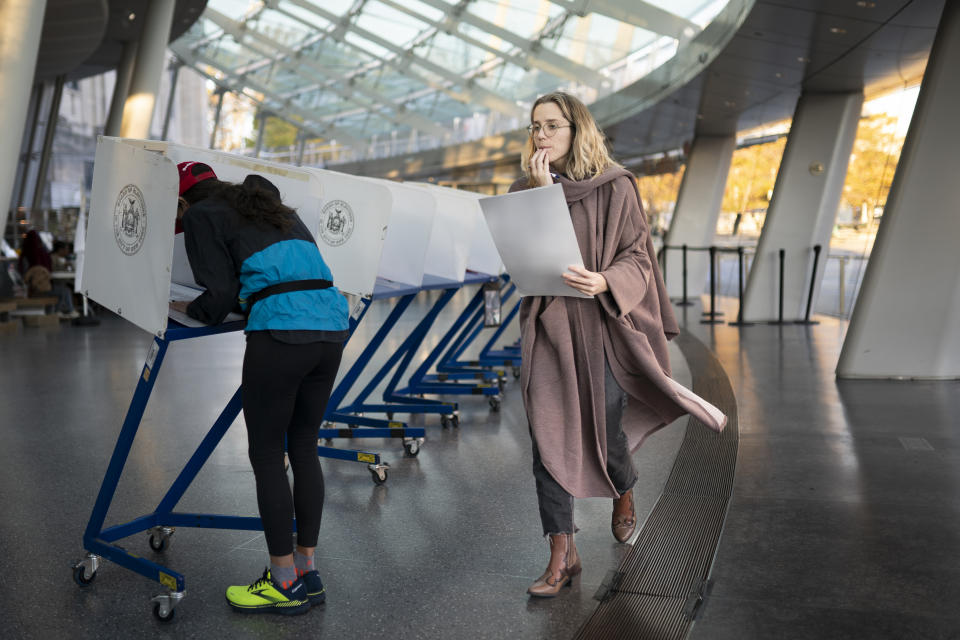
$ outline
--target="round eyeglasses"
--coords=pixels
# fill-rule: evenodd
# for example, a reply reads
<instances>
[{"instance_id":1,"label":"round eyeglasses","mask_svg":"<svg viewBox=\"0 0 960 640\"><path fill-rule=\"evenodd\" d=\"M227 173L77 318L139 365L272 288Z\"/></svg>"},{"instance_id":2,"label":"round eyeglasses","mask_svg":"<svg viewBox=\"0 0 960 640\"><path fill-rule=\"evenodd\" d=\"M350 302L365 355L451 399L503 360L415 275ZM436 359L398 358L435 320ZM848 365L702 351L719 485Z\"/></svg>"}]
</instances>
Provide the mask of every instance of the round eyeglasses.
<instances>
[{"instance_id":1,"label":"round eyeglasses","mask_svg":"<svg viewBox=\"0 0 960 640\"><path fill-rule=\"evenodd\" d=\"M537 136L542 130L547 138L553 137L560 128L573 128L573 125L563 125L551 122L542 125L536 124L527 125L526 129L531 137Z\"/></svg>"}]
</instances>

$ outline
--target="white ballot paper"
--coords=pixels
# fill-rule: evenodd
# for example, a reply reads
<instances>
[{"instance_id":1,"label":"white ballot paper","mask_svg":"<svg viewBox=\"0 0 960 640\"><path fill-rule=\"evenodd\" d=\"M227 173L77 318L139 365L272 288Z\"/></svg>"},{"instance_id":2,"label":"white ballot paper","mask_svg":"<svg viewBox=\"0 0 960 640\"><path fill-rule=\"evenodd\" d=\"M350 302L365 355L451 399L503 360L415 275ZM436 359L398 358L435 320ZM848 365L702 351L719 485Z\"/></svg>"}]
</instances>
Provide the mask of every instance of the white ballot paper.
<instances>
[{"instance_id":1,"label":"white ballot paper","mask_svg":"<svg viewBox=\"0 0 960 640\"><path fill-rule=\"evenodd\" d=\"M480 199L479 203L500 256L520 295L589 297L566 284L561 276L570 265L584 266L561 184L547 186Z\"/></svg>"},{"instance_id":2,"label":"white ballot paper","mask_svg":"<svg viewBox=\"0 0 960 640\"><path fill-rule=\"evenodd\" d=\"M178 301L187 302L191 302L205 291L202 287L198 289L199 285L192 286L171 282L169 298L171 302ZM187 327L199 327L206 326L204 323L191 317L185 313L169 308L168 313L168 317ZM243 315L235 312L231 312L225 317L224 322L230 322L244 319Z\"/></svg>"}]
</instances>

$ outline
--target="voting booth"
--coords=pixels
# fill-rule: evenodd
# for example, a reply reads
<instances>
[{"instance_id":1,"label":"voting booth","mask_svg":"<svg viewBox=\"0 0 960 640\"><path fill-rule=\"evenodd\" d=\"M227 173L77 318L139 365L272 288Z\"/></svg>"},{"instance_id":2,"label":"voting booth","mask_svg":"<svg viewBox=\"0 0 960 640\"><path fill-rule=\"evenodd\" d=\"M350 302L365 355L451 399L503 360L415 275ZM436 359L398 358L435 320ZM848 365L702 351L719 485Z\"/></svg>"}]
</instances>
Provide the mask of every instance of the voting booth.
<instances>
[{"instance_id":1,"label":"voting booth","mask_svg":"<svg viewBox=\"0 0 960 640\"><path fill-rule=\"evenodd\" d=\"M413 358L442 310L463 285L482 284L498 280L503 268L474 194L427 184L386 182L393 193L393 206L377 290L367 304L377 300L393 300L394 307L367 347L331 395L338 420L373 426L386 422L368 414L385 413L388 425L395 413L438 414L444 427L460 425L458 406L455 402L426 398L422 395L484 395L494 411L500 408L501 375L488 369L428 374L457 336L462 336L476 309L478 297L474 297L401 388L401 380L413 363ZM430 290L440 291L440 295L400 345L349 404L344 401L372 357L418 293ZM369 396L391 373L380 403L368 401ZM399 256L395 268L393 256Z\"/></svg>"},{"instance_id":2,"label":"voting booth","mask_svg":"<svg viewBox=\"0 0 960 640\"><path fill-rule=\"evenodd\" d=\"M174 143L101 137L96 154L92 195L80 289L92 299L160 338L167 328L171 283L196 288L180 236L174 236L178 187L177 163L194 160L210 165L221 180L240 183L249 174L260 174L278 186L284 203L296 209L313 236L340 292L362 296L372 296L393 201L388 187L359 178L330 171L292 167Z\"/></svg>"},{"instance_id":3,"label":"voting booth","mask_svg":"<svg viewBox=\"0 0 960 640\"><path fill-rule=\"evenodd\" d=\"M199 295L182 242L174 233L178 185L177 162L198 161L210 165L221 180L240 183L250 173L260 174L276 184L285 203L295 208L313 235L340 291L360 298L350 318L351 335L374 300L391 300L395 307L331 397L325 419L346 423L350 429L318 428L318 438L401 437L408 454L416 455L425 430L393 421L393 412L440 414L443 424L458 424L457 403L418 397L414 394L482 394L498 410L501 390L489 371L468 374L477 378L472 382L427 379L425 375L451 340L457 345L474 301L461 315L402 390L398 386L443 307L463 285L496 281L504 270L474 195L438 187L356 177L319 169L294 167L171 143L102 137L98 143L80 289L85 295L155 336L82 539L87 555L73 566L75 582L83 586L91 583L103 558L160 583L168 589L151 600L154 616L169 621L185 592L184 575L130 552L114 543L133 534L147 532L152 550L164 551L176 527L192 527L262 530L260 518L177 512L175 507L241 410L240 389L234 394L153 512L123 524L103 526L169 342L243 329L242 319L208 327L169 312L169 301L186 289L188 296ZM416 295L433 289L442 293L382 369L350 405L343 405L344 396ZM367 463L375 483L384 483L388 466L377 454L318 446L318 455ZM369 393L395 367L382 405L365 402ZM363 411L386 413L386 421L363 415Z\"/></svg>"},{"instance_id":4,"label":"voting booth","mask_svg":"<svg viewBox=\"0 0 960 640\"><path fill-rule=\"evenodd\" d=\"M92 299L150 333L154 337L82 540L88 554L73 566L75 582L83 586L91 583L103 557L162 584L168 589L151 600L155 617L170 621L185 589L184 575L125 550L114 542L140 532L147 532L152 550L164 550L176 526L262 531L260 518L177 512L175 507L241 410L240 389L233 395L154 511L124 524L103 526L169 342L243 329L242 318L206 327L184 316L171 319L169 302L179 286L200 295L181 244L174 236L179 179L176 164L189 159L209 164L223 181L240 182L252 172L268 178L278 187L285 202L295 208L314 237L341 293L370 297L373 293L392 205L390 188L331 171L290 167L229 154L161 142L101 137L98 144L80 290ZM318 446L318 455L367 463L375 481L385 481L387 466L377 454ZM423 428L391 430L378 436L423 436Z\"/></svg>"}]
</instances>

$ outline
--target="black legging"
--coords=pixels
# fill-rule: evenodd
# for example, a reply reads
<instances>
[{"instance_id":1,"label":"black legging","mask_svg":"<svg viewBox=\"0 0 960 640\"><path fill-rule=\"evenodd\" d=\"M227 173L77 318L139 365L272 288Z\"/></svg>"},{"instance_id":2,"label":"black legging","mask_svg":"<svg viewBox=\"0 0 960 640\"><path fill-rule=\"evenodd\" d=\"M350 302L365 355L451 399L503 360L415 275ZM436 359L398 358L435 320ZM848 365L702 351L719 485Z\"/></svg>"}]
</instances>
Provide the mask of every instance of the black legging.
<instances>
[{"instance_id":1,"label":"black legging","mask_svg":"<svg viewBox=\"0 0 960 640\"><path fill-rule=\"evenodd\" d=\"M249 456L255 476L259 511L270 556L281 556L293 553L292 524L295 513L297 522L297 544L307 547L315 547L318 539L324 498L324 483L317 450L317 435L335 379L343 349L343 343L318 342L303 344L289 344L275 340L266 330L248 333L242 373L242 401L249 442ZM284 436L295 483L292 499L284 466Z\"/></svg>"}]
</instances>

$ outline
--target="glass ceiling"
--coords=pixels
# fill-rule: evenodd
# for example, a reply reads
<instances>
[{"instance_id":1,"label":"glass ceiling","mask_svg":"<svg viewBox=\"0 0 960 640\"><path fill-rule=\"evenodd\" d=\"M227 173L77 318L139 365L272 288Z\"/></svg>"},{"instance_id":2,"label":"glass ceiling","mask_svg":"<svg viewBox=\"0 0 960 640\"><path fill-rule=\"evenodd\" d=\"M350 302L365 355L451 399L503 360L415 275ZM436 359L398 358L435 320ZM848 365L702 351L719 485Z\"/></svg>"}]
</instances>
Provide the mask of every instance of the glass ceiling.
<instances>
[{"instance_id":1,"label":"glass ceiling","mask_svg":"<svg viewBox=\"0 0 960 640\"><path fill-rule=\"evenodd\" d=\"M181 60L224 89L244 96L262 110L295 124L306 137L351 148L358 160L461 142L525 126L531 103L538 95L556 89L570 91L590 103L631 84L671 58L721 12L729 0L340 0L210 0L201 18L169 48Z\"/></svg>"}]
</instances>

